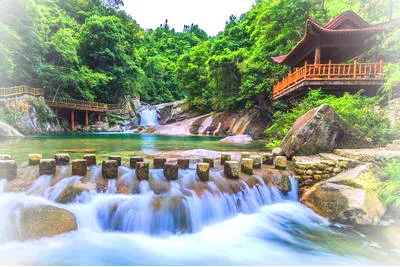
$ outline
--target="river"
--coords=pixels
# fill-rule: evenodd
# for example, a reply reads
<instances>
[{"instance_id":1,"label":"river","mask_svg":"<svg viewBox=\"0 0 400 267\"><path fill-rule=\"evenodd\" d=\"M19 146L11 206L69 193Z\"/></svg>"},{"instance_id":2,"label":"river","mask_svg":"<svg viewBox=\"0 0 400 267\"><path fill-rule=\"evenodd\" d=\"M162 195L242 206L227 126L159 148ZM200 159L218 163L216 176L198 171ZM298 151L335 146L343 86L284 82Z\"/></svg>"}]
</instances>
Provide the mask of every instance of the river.
<instances>
[{"instance_id":1,"label":"river","mask_svg":"<svg viewBox=\"0 0 400 267\"><path fill-rule=\"evenodd\" d=\"M372 236L367 236L350 227L332 224L298 202L296 179L291 178L291 191L287 194L281 193L278 189L265 185L261 178L257 186L232 194L220 192L214 182L221 178L221 171L211 171L212 180L206 184L208 189L199 195L187 186L191 182L196 182L194 167L187 170L179 170L179 181L170 182L169 192L157 195L151 190L147 181L140 181L139 192L135 194L116 194L115 181L110 179L107 192L101 193L93 191L83 193L71 204L60 204L53 201L66 185L77 181L80 177L68 177L65 171L63 179L50 188L49 176L39 176L28 191L20 193L5 193L6 180L0 180L0 264L49 265L358 265L395 264L398 259L392 250L387 250ZM252 145L240 146L219 143L216 138L172 137L125 135L69 135L65 136L43 136L20 139L3 140L0 153L7 152L22 161L28 153L38 152L50 155L66 148L79 148L90 147L98 149L103 153L124 153L144 150L152 152L176 149L212 148L222 150L256 150ZM57 206L71 211L77 218L78 230L57 236L21 242L12 237L18 233L18 223L13 216L26 206L43 204ZM132 182L137 178L132 170L120 166L121 178L124 182ZM150 180L166 182L161 170L151 170ZM100 177L100 166L93 166L92 183ZM181 200L177 206L176 199Z\"/></svg>"}]
</instances>

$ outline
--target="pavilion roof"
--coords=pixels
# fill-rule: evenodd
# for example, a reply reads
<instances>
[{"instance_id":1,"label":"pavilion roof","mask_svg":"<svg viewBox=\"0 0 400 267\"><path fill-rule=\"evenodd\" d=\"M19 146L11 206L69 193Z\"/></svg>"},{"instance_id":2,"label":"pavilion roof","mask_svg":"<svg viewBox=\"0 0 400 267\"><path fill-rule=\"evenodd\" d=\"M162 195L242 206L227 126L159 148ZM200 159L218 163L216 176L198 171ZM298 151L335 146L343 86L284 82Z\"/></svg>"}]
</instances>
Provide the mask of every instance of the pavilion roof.
<instances>
[{"instance_id":1,"label":"pavilion roof","mask_svg":"<svg viewBox=\"0 0 400 267\"><path fill-rule=\"evenodd\" d=\"M322 25L310 18L307 19L306 26L306 30L304 36L288 54L274 57L271 58L274 62L291 65L297 65L299 58L299 54L309 52L311 47L318 43L321 43L321 40L329 41L334 44L336 39L338 42L338 47L343 40L350 39L360 38L363 40L367 39L376 34L380 33L388 27L389 23L384 23L372 25L370 24L355 13L351 11L346 11L333 19L324 25ZM352 56L354 56L353 52Z\"/></svg>"}]
</instances>

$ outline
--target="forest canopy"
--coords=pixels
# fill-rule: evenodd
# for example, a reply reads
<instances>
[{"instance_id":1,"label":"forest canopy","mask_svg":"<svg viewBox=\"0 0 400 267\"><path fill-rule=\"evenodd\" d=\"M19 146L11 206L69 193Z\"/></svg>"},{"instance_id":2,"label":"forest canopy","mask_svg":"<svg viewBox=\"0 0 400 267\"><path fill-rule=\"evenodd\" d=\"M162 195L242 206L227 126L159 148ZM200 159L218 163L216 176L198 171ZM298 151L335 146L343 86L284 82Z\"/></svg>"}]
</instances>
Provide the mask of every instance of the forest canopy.
<instances>
[{"instance_id":1,"label":"forest canopy","mask_svg":"<svg viewBox=\"0 0 400 267\"><path fill-rule=\"evenodd\" d=\"M145 30L131 17L122 10L123 0L0 0L0 87L24 84L45 89L46 94L72 98L105 102L117 102L125 95L140 96L142 101L153 104L187 98L191 107L201 111L239 109L254 106L271 107L269 102L272 85L287 73L288 68L271 62L270 57L287 53L302 37L306 18L310 17L322 23L347 10L354 10L371 23L384 22L398 16L399 8L397 1L355 0L272 0L256 1L251 10L239 17L231 16L226 23L225 29L212 38L197 25L189 24L182 29L172 29L166 20L155 30ZM390 43L398 47L398 37L393 37L384 51L394 50ZM393 53L384 55L394 61ZM398 75L390 78L392 83L397 81Z\"/></svg>"}]
</instances>

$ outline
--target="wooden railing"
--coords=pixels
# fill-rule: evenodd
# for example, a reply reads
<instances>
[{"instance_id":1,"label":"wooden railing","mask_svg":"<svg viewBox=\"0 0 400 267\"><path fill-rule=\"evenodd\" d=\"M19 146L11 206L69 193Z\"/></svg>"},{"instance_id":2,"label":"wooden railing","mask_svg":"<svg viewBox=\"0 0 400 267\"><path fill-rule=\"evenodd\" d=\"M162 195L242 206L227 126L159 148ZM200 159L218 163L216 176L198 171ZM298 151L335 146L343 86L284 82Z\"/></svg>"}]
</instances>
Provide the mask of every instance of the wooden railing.
<instances>
[{"instance_id":1,"label":"wooden railing","mask_svg":"<svg viewBox=\"0 0 400 267\"><path fill-rule=\"evenodd\" d=\"M383 69L384 65L382 61L381 62L369 63L360 63L356 62L348 64L334 64L330 63L324 64L309 64L305 63L304 67L297 68L294 72L290 73L273 87L273 97L279 96L297 84L305 80L379 80L383 79Z\"/></svg>"},{"instance_id":2,"label":"wooden railing","mask_svg":"<svg viewBox=\"0 0 400 267\"><path fill-rule=\"evenodd\" d=\"M46 99L46 101L50 106L64 108L74 109L102 111L107 111L109 110L111 105L103 103L88 101L79 100L64 98L58 97L54 98L50 97Z\"/></svg>"},{"instance_id":3,"label":"wooden railing","mask_svg":"<svg viewBox=\"0 0 400 267\"><path fill-rule=\"evenodd\" d=\"M0 89L0 98L7 98L20 96L25 95L30 95L38 97L39 96L43 96L44 94L42 89L29 87L30 86L15 86L17 87L1 88Z\"/></svg>"},{"instance_id":4,"label":"wooden railing","mask_svg":"<svg viewBox=\"0 0 400 267\"><path fill-rule=\"evenodd\" d=\"M71 99L58 97L55 98L51 96L46 98L46 102L51 106L56 107L73 109L82 110L105 111L124 109L128 106L129 99L125 99L125 101L119 104L109 104L96 102ZM31 95L37 97L45 95L42 89L34 88L27 86L16 86L18 87L0 88L0 98L8 98L26 95Z\"/></svg>"}]
</instances>

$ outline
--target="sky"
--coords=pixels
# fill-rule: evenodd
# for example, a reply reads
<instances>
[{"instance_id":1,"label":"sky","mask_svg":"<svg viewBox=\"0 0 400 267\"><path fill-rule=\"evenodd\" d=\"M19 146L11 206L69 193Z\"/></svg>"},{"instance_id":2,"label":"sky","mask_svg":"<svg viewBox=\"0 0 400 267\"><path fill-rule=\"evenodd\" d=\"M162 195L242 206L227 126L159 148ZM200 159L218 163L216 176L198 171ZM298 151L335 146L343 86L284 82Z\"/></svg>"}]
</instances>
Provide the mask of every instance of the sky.
<instances>
[{"instance_id":1,"label":"sky","mask_svg":"<svg viewBox=\"0 0 400 267\"><path fill-rule=\"evenodd\" d=\"M211 36L215 36L218 32L223 30L226 22L232 14L238 16L250 10L255 0L124 0L124 10L129 14L145 29L153 29L164 23L167 18L169 25L177 31L182 31L184 25L197 24Z\"/></svg>"}]
</instances>

